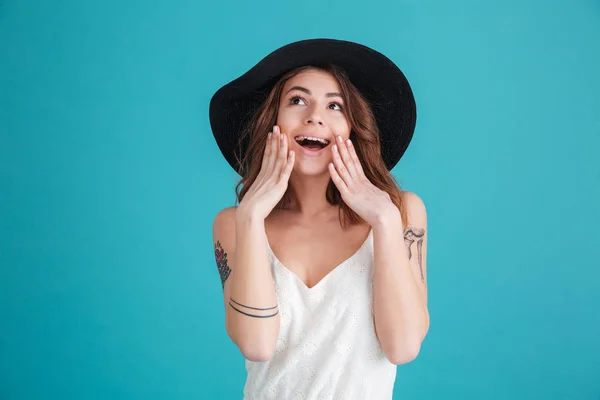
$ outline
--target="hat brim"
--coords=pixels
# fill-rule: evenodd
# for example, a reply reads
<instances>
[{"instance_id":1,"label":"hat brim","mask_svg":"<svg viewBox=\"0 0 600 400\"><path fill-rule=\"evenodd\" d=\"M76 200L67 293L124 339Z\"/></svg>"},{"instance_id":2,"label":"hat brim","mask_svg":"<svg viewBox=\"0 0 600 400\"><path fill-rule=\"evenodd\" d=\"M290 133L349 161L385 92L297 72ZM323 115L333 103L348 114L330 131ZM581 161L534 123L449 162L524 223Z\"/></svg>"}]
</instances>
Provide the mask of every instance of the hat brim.
<instances>
[{"instance_id":1,"label":"hat brim","mask_svg":"<svg viewBox=\"0 0 600 400\"><path fill-rule=\"evenodd\" d=\"M274 51L265 57L243 75L220 88L212 97L209 108L209 115L212 132L219 148L230 165L239 173L240 169L235 157L235 153L241 132L250 117L264 100L272 87L283 74L295 68L310 65L317 66L327 64L334 65L344 70L353 84L367 100L372 108L380 134L383 160L389 171L395 166L404 154L413 136L416 122L416 105L412 90L406 77L396 64L379 52L358 43L332 39L310 39L289 44Z\"/></svg>"}]
</instances>

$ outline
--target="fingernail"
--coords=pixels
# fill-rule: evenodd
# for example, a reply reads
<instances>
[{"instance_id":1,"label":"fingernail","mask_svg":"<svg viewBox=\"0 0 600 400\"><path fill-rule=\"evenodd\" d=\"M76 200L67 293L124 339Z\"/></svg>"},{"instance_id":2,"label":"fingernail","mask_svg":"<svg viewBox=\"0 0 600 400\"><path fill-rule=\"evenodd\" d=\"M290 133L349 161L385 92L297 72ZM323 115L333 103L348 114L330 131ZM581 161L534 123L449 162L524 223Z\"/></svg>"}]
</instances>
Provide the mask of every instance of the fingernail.
<instances>
[{"instance_id":1,"label":"fingernail","mask_svg":"<svg viewBox=\"0 0 600 400\"><path fill-rule=\"evenodd\" d=\"M347 145L350 146L353 144L351 142L349 138L346 142Z\"/></svg>"},{"instance_id":2,"label":"fingernail","mask_svg":"<svg viewBox=\"0 0 600 400\"><path fill-rule=\"evenodd\" d=\"M338 148L336 144L334 144L333 147L334 152L338 152Z\"/></svg>"},{"instance_id":3,"label":"fingernail","mask_svg":"<svg viewBox=\"0 0 600 400\"><path fill-rule=\"evenodd\" d=\"M342 142L343 140L341 136L337 136L339 137L337 138L339 142Z\"/></svg>"}]
</instances>

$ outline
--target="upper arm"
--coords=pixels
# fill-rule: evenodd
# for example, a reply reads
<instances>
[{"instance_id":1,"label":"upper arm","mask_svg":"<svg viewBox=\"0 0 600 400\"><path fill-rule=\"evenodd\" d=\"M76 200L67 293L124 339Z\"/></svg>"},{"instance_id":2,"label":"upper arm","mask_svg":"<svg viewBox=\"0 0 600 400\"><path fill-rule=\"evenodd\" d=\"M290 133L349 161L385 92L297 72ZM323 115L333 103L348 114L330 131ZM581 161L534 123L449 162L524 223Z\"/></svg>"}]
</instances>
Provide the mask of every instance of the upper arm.
<instances>
[{"instance_id":1,"label":"upper arm","mask_svg":"<svg viewBox=\"0 0 600 400\"><path fill-rule=\"evenodd\" d=\"M230 207L222 210L216 215L213 224L213 242L215 259L216 265L224 292L225 307L228 303L229 293L229 278L234 268L235 262L235 217L236 207Z\"/></svg>"},{"instance_id":2,"label":"upper arm","mask_svg":"<svg viewBox=\"0 0 600 400\"><path fill-rule=\"evenodd\" d=\"M411 192L403 192L403 200L405 201L408 217L408 223L404 230L404 241L409 253L410 262L414 273L421 284L421 291L424 297L425 304L427 304L427 245L428 241L427 218L426 208L420 197Z\"/></svg>"}]
</instances>

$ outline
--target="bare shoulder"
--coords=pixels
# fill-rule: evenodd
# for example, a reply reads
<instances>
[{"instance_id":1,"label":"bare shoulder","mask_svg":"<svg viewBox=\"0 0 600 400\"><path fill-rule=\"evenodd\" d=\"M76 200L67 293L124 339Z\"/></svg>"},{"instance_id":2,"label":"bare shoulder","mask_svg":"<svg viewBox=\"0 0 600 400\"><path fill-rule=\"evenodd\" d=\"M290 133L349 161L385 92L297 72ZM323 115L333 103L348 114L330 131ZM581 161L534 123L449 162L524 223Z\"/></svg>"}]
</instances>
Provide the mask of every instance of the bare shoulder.
<instances>
[{"instance_id":1,"label":"bare shoulder","mask_svg":"<svg viewBox=\"0 0 600 400\"><path fill-rule=\"evenodd\" d=\"M225 230L229 230L230 228L235 227L235 218L237 207L233 206L232 207L228 207L221 210L217 213L214 219L213 226L213 233L218 230L221 234Z\"/></svg>"},{"instance_id":2,"label":"bare shoulder","mask_svg":"<svg viewBox=\"0 0 600 400\"><path fill-rule=\"evenodd\" d=\"M402 196L407 212L411 227L412 226L418 227L422 229L425 229L427 222L427 212L426 207L423 201L416 193L408 191L403 191Z\"/></svg>"},{"instance_id":3,"label":"bare shoulder","mask_svg":"<svg viewBox=\"0 0 600 400\"><path fill-rule=\"evenodd\" d=\"M227 207L218 212L215 217L213 223L213 238L216 245L218 241L220 246L226 246L231 252L235 246L235 218L237 207Z\"/></svg>"}]
</instances>

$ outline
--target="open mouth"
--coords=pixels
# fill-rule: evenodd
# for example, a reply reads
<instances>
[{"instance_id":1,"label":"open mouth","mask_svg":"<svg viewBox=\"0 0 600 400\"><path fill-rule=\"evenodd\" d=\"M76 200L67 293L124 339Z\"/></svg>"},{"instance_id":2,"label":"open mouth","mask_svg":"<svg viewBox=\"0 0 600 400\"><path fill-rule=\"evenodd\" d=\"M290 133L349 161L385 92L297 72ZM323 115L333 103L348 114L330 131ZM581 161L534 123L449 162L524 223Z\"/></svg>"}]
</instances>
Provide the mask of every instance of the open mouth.
<instances>
[{"instance_id":1,"label":"open mouth","mask_svg":"<svg viewBox=\"0 0 600 400\"><path fill-rule=\"evenodd\" d=\"M315 137L299 136L295 137L295 139L298 144L304 148L314 151L321 150L329 145L329 140Z\"/></svg>"}]
</instances>

